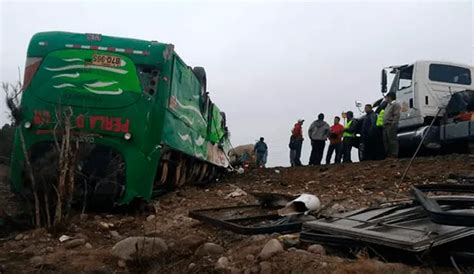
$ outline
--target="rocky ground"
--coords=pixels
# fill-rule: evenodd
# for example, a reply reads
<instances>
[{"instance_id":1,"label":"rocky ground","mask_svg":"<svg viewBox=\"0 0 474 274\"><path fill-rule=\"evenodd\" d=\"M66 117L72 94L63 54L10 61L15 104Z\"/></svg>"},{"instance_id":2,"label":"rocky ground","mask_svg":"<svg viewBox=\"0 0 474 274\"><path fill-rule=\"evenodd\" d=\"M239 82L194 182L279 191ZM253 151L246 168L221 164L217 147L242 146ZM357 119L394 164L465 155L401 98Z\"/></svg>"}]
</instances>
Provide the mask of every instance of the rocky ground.
<instances>
[{"instance_id":1,"label":"rocky ground","mask_svg":"<svg viewBox=\"0 0 474 274\"><path fill-rule=\"evenodd\" d=\"M418 265L407 265L399 263L382 262L380 258L370 257L364 252L348 255L323 246L308 246L297 241L297 235L284 235L293 241L291 245L280 240L284 238L277 234L245 236L219 229L188 217L188 212L195 209L253 203L255 198L245 193L254 191L292 194L311 193L317 195L325 206L336 211L344 211L374 205L406 195L410 185L437 182L456 183L457 174L468 174L474 170L474 157L466 155L447 156L416 159L400 189L401 195L396 195L398 189L397 185L409 160L390 160L318 167L278 168L251 170L241 174L228 175L216 183L202 187L188 186L160 197L151 204L149 212L129 213L94 213L78 214L66 225L49 230L20 227L9 227L2 232L0 243L0 273L41 272L90 273L134 272L161 273L200 273L204 272L243 273L431 273L456 272L448 266ZM0 166L0 209L8 214L17 213L6 184L6 166Z\"/></svg>"}]
</instances>

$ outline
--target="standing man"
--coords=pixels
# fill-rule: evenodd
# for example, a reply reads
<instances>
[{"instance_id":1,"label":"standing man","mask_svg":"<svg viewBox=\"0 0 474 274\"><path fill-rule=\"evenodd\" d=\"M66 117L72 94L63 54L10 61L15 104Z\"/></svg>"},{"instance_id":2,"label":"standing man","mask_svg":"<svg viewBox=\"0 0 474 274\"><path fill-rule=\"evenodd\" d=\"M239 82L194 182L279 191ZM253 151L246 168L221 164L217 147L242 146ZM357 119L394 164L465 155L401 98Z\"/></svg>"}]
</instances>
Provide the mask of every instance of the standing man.
<instances>
[{"instance_id":1,"label":"standing man","mask_svg":"<svg viewBox=\"0 0 474 274\"><path fill-rule=\"evenodd\" d=\"M366 104L364 109L366 114L365 118L364 118L361 130L361 134L363 146L363 161L371 160L375 160L377 157L377 142L378 142L376 134L376 126L377 116L373 110L371 104Z\"/></svg>"},{"instance_id":2,"label":"standing man","mask_svg":"<svg viewBox=\"0 0 474 274\"><path fill-rule=\"evenodd\" d=\"M343 150L343 163L351 163L351 149L353 145L356 129L357 127L356 122L353 117L353 112L349 110L346 114L347 119L347 123L345 124L343 136L343 144L342 142Z\"/></svg>"},{"instance_id":3,"label":"standing man","mask_svg":"<svg viewBox=\"0 0 474 274\"><path fill-rule=\"evenodd\" d=\"M256 154L256 163L258 167L263 168L265 167L268 149L263 137L260 137L260 140L256 143L254 147L254 151Z\"/></svg>"},{"instance_id":4,"label":"standing man","mask_svg":"<svg viewBox=\"0 0 474 274\"><path fill-rule=\"evenodd\" d=\"M341 162L342 152L342 136L344 132L344 128L340 123L340 117L336 116L334 119L334 124L330 129L329 138L330 144L328 148L326 159L326 164L328 165L330 164L333 152L335 151L335 163L338 164Z\"/></svg>"},{"instance_id":5,"label":"standing man","mask_svg":"<svg viewBox=\"0 0 474 274\"><path fill-rule=\"evenodd\" d=\"M387 158L398 158L398 140L397 136L398 124L400 117L401 105L396 101L396 94L393 92L389 92L386 96L387 105L384 112L383 125L383 138L385 149L387 153Z\"/></svg>"},{"instance_id":6,"label":"standing man","mask_svg":"<svg viewBox=\"0 0 474 274\"><path fill-rule=\"evenodd\" d=\"M312 149L309 162L309 165L320 165L323 155L324 148L325 146L325 142L328 137L330 128L328 124L324 120L324 114L320 113L317 120L312 123L308 131L308 134L311 140Z\"/></svg>"},{"instance_id":7,"label":"standing man","mask_svg":"<svg viewBox=\"0 0 474 274\"><path fill-rule=\"evenodd\" d=\"M299 119L292 130L292 135L291 133L289 148L290 146L290 163L292 167L296 166L300 166L302 165L300 159L303 140L304 140L302 132L302 126L304 121L303 119Z\"/></svg>"}]
</instances>

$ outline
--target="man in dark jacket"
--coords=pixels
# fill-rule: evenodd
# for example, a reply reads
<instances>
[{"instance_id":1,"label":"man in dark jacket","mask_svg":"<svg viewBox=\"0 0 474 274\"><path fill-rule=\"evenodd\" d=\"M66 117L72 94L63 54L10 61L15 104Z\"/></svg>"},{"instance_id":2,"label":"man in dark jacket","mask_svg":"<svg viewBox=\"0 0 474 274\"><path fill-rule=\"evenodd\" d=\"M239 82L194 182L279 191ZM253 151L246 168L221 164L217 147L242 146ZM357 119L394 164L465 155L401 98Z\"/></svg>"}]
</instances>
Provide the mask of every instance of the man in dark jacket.
<instances>
[{"instance_id":1,"label":"man in dark jacket","mask_svg":"<svg viewBox=\"0 0 474 274\"><path fill-rule=\"evenodd\" d=\"M322 159L326 141L328 137L330 128L328 124L324 120L324 114L320 113L317 120L312 123L308 131L308 134L311 140L312 149L309 162L309 165L320 165Z\"/></svg>"},{"instance_id":2,"label":"man in dark jacket","mask_svg":"<svg viewBox=\"0 0 474 274\"><path fill-rule=\"evenodd\" d=\"M361 135L363 147L363 160L377 160L377 147L378 149L377 142L382 141L377 139L377 130L376 123L377 117L376 113L372 110L372 105L368 104L365 107L366 116L364 118L361 130Z\"/></svg>"},{"instance_id":3,"label":"man in dark jacket","mask_svg":"<svg viewBox=\"0 0 474 274\"><path fill-rule=\"evenodd\" d=\"M266 163L267 158L268 148L265 142L263 137L260 137L260 140L256 143L254 147L254 151L256 154L256 163L258 167L264 168Z\"/></svg>"}]
</instances>

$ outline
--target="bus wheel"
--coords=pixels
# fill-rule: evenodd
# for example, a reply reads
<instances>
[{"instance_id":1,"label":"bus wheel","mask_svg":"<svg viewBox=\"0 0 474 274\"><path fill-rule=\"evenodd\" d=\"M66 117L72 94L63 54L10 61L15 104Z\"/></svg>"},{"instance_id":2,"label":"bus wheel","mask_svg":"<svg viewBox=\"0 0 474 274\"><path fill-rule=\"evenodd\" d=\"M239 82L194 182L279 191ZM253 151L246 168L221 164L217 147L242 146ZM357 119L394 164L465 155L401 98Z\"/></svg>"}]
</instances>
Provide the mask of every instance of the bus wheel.
<instances>
[{"instance_id":1,"label":"bus wheel","mask_svg":"<svg viewBox=\"0 0 474 274\"><path fill-rule=\"evenodd\" d=\"M189 170L188 180L190 184L194 184L199 177L199 173L200 167L199 163L197 163L195 162L194 164L190 166L188 170Z\"/></svg>"},{"instance_id":2,"label":"bus wheel","mask_svg":"<svg viewBox=\"0 0 474 274\"><path fill-rule=\"evenodd\" d=\"M181 187L185 185L186 183L186 179L188 178L187 173L186 163L185 159L182 159L180 164L181 166L180 177L178 182L178 186Z\"/></svg>"},{"instance_id":3,"label":"bus wheel","mask_svg":"<svg viewBox=\"0 0 474 274\"><path fill-rule=\"evenodd\" d=\"M182 158L178 160L178 165L176 166L175 175L172 185L173 188L177 188L183 186L186 182L186 178L189 176L186 176L186 160Z\"/></svg>"},{"instance_id":4,"label":"bus wheel","mask_svg":"<svg viewBox=\"0 0 474 274\"><path fill-rule=\"evenodd\" d=\"M161 177L160 182L163 186L165 184L168 176L168 169L169 171L168 163L169 162L165 161L162 166L161 173Z\"/></svg>"},{"instance_id":5,"label":"bus wheel","mask_svg":"<svg viewBox=\"0 0 474 274\"><path fill-rule=\"evenodd\" d=\"M203 181L205 177L207 172L208 164L204 163L203 162L199 178L197 182L200 184L204 182Z\"/></svg>"}]
</instances>

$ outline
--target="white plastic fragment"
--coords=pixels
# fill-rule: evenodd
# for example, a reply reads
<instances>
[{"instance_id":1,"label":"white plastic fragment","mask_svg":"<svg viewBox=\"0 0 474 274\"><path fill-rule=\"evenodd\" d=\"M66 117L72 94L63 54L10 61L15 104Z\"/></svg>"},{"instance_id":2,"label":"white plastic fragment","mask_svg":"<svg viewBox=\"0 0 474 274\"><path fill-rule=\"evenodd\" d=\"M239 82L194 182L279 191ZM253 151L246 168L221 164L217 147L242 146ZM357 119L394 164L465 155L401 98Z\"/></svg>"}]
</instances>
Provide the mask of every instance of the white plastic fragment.
<instances>
[{"instance_id":1,"label":"white plastic fragment","mask_svg":"<svg viewBox=\"0 0 474 274\"><path fill-rule=\"evenodd\" d=\"M230 193L225 197L225 199L238 197L242 196L246 196L248 194L245 191L240 188L237 188L237 189Z\"/></svg>"},{"instance_id":2,"label":"white plastic fragment","mask_svg":"<svg viewBox=\"0 0 474 274\"><path fill-rule=\"evenodd\" d=\"M308 214L309 212L319 210L321 207L321 203L318 197L312 194L301 194L301 195L292 201L291 201L283 208L278 211L279 215L283 216L287 216L297 214Z\"/></svg>"},{"instance_id":3,"label":"white plastic fragment","mask_svg":"<svg viewBox=\"0 0 474 274\"><path fill-rule=\"evenodd\" d=\"M64 242L69 240L73 238L71 237L66 235L62 235L59 239L60 242Z\"/></svg>"}]
</instances>

